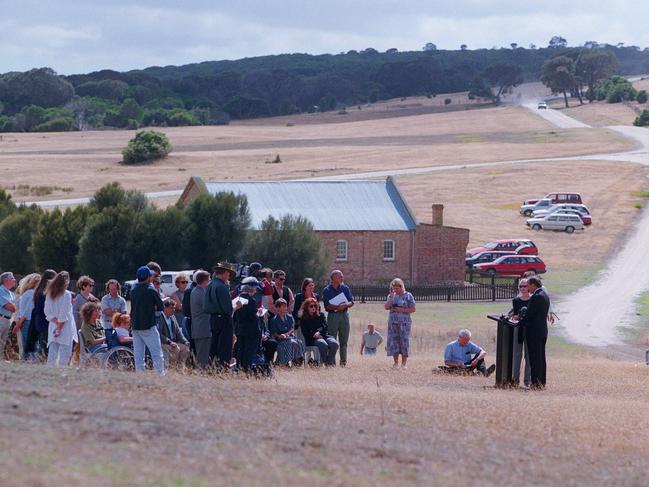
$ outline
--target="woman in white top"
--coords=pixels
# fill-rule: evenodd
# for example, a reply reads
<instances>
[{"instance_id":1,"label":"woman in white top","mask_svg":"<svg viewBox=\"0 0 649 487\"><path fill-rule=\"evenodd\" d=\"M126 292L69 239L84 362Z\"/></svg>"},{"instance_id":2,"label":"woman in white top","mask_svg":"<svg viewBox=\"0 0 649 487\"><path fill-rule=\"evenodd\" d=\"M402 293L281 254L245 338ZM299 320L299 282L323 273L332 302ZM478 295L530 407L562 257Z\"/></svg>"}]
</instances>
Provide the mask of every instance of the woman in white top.
<instances>
[{"instance_id":1,"label":"woman in white top","mask_svg":"<svg viewBox=\"0 0 649 487\"><path fill-rule=\"evenodd\" d=\"M48 365L55 366L68 366L73 344L78 340L73 313L72 293L67 290L70 280L68 272L62 270L50 282L47 289L44 309L46 317L49 323L48 332Z\"/></svg>"}]
</instances>

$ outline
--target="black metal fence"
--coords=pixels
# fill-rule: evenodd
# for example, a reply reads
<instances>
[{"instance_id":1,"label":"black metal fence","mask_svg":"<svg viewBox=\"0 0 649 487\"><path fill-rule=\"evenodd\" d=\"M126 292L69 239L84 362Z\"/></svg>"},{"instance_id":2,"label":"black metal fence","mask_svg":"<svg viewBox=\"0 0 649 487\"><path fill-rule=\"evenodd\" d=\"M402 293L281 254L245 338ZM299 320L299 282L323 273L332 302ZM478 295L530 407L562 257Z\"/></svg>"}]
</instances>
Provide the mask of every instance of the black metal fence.
<instances>
[{"instance_id":1,"label":"black metal fence","mask_svg":"<svg viewBox=\"0 0 649 487\"><path fill-rule=\"evenodd\" d=\"M518 291L517 286L519 278L514 276L500 276L474 271L466 272L465 283L451 283L424 285L406 285L408 291L412 294L416 301L424 302L441 301L491 301L512 299L516 296ZM389 291L389 284L355 284L351 282L347 282L356 300L360 302L381 302L385 300ZM300 292L300 283L291 283L287 285L295 292ZM316 287L321 290L324 285L320 285Z\"/></svg>"},{"instance_id":2,"label":"black metal fence","mask_svg":"<svg viewBox=\"0 0 649 487\"><path fill-rule=\"evenodd\" d=\"M407 285L407 290L412 294L416 301L423 302L444 301L448 302L457 301L491 301L513 299L517 293L518 277L510 276L500 276L474 271L466 272L465 282L427 285ZM360 302L381 302L385 300L389 291L389 284L385 283L379 284L355 284L351 282L347 282L353 293L356 300ZM104 287L97 285L93 291L94 295L100 298L106 293ZM299 283L287 283L288 287L296 293L300 291L301 282ZM126 286L122 286L120 294L129 300L129 290ZM71 281L70 286L71 291L77 292L76 281ZM316 286L320 291L327 283Z\"/></svg>"}]
</instances>

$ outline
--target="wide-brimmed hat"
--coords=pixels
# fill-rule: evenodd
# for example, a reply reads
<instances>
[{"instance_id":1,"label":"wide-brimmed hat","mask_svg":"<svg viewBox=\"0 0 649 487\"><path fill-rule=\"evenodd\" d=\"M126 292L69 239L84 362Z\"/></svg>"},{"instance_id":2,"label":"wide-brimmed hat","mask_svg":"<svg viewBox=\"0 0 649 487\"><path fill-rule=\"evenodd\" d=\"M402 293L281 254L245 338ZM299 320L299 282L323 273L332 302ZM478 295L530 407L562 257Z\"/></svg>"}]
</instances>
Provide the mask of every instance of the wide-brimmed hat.
<instances>
[{"instance_id":1,"label":"wide-brimmed hat","mask_svg":"<svg viewBox=\"0 0 649 487\"><path fill-rule=\"evenodd\" d=\"M228 262L218 262L215 267L214 265L213 271L217 273L220 273L224 271L228 271L230 273L231 277L234 277L237 273L236 269L236 265Z\"/></svg>"}]
</instances>

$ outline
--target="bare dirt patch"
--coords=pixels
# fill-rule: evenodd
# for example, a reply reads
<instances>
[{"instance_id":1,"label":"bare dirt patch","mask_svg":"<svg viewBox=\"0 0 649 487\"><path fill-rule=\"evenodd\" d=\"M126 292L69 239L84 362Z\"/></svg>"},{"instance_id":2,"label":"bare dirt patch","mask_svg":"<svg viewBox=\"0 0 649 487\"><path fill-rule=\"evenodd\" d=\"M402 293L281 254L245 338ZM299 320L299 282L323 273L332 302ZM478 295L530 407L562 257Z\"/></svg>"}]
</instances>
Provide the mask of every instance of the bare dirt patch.
<instances>
[{"instance_id":1,"label":"bare dirt patch","mask_svg":"<svg viewBox=\"0 0 649 487\"><path fill-rule=\"evenodd\" d=\"M623 235L638 214L637 203L644 203L643 198L634 193L647 187L646 169L636 164L598 161L564 161L548 163L530 163L504 167L445 171L397 178L401 190L420 221L427 222L431 221L431 204L442 202L445 206L444 221L446 225L470 228L470 246L476 246L493 239L514 238L531 238L540 249L540 254L548 266L548 271L568 271L600 263L623 243ZM524 217L520 216L518 210L524 199L536 197L558 190L579 191L593 214L593 224L584 231L569 235L562 232L532 231L526 227Z\"/></svg>"},{"instance_id":2,"label":"bare dirt patch","mask_svg":"<svg viewBox=\"0 0 649 487\"><path fill-rule=\"evenodd\" d=\"M20 184L54 185L75 188L64 197L88 196L106 182L119 181L127 188L153 191L182 188L190 176L199 175L211 179L283 179L362 172L369 170L469 163L621 151L630 148L631 143L613 132L592 130L556 130L521 107L498 107L498 108L345 123L301 126L243 126L172 128L165 129L175 148L170 158L150 166L123 166L119 164L121 150L135 133L131 131L117 131L46 134L5 134L0 142L0 166L5 187ZM279 153L283 164L269 165L264 161L274 159Z\"/></svg>"}]
</instances>

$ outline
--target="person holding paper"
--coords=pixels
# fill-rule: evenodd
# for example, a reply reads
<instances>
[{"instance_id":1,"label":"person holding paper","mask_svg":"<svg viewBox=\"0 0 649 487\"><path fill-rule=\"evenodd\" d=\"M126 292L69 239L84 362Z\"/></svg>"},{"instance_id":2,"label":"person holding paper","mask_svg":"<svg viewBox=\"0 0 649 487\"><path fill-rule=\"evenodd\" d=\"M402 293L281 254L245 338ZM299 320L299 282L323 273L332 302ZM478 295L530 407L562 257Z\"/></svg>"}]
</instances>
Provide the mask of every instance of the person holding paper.
<instances>
[{"instance_id":1,"label":"person holding paper","mask_svg":"<svg viewBox=\"0 0 649 487\"><path fill-rule=\"evenodd\" d=\"M344 276L341 270L333 270L330 275L330 284L323 289L322 296L325 309L328 313L327 317L328 329L330 335L339 343L340 366L346 366L347 360L347 347L350 330L350 323L348 311L354 304L353 296L348 286L344 284Z\"/></svg>"},{"instance_id":2,"label":"person holding paper","mask_svg":"<svg viewBox=\"0 0 649 487\"><path fill-rule=\"evenodd\" d=\"M237 308L234 314L234 324L237 340L236 346L237 354L237 362L244 371L248 371L260 346L261 340L261 331L257 308L254 298L257 289L256 280L258 279L250 277L249 280L255 280L241 285L241 293L237 299L238 301Z\"/></svg>"}]
</instances>

